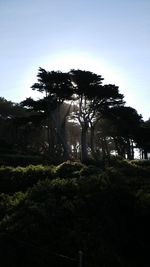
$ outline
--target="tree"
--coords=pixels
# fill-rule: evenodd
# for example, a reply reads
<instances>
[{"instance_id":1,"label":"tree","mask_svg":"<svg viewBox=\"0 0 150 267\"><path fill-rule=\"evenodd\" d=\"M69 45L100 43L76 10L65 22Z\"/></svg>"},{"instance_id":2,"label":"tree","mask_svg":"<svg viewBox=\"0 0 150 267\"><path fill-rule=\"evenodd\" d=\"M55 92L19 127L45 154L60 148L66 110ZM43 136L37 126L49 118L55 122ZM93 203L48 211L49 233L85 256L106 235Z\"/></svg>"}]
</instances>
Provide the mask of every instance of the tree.
<instances>
[{"instance_id":1,"label":"tree","mask_svg":"<svg viewBox=\"0 0 150 267\"><path fill-rule=\"evenodd\" d=\"M28 110L24 108L20 105L7 100L4 98L0 97L0 134L1 150L2 152L11 153L14 151L18 152L18 149L20 149L20 140L24 141L26 140L22 138L21 134L18 129L18 122L22 120L24 124L24 118L28 119L26 118L30 115L29 114Z\"/></svg>"},{"instance_id":2,"label":"tree","mask_svg":"<svg viewBox=\"0 0 150 267\"><path fill-rule=\"evenodd\" d=\"M70 73L74 86L74 93L76 97L76 101L78 106L78 109L76 113L76 117L81 127L81 158L84 162L88 158L87 145L87 133L90 128L90 146L92 154L94 158L96 157L94 140L95 140L94 133L95 135L95 129L97 124L99 120L108 114L108 110L112 107L122 105L124 104L123 99L123 95L119 93L118 87L114 85L108 84L110 85L102 85L103 78L101 76L91 72L87 71L75 70L71 70Z\"/></svg>"},{"instance_id":3,"label":"tree","mask_svg":"<svg viewBox=\"0 0 150 267\"><path fill-rule=\"evenodd\" d=\"M123 100L124 96L123 95L119 93L119 89L117 86L110 84L106 84L98 88L96 89L98 89L92 101L91 105L91 109L93 109L95 113L95 115L91 121L90 120L91 132L91 149L93 157L96 159L97 157L96 149L95 144L95 133L96 127L98 123L99 122L104 119L109 119L110 117L111 112L109 111L113 108L121 107L123 106L125 102ZM102 150L103 152L103 158L105 158L106 154L109 156L107 144L105 137L103 136L101 139Z\"/></svg>"},{"instance_id":4,"label":"tree","mask_svg":"<svg viewBox=\"0 0 150 267\"><path fill-rule=\"evenodd\" d=\"M136 140L136 134L139 127L142 121L142 116L138 114L136 110L134 108L125 106L117 106L119 107L114 107L110 109L110 115L111 123L110 132L109 132L113 138L116 146L117 154L123 157L127 156L128 159L133 159L134 157L134 148Z\"/></svg>"},{"instance_id":5,"label":"tree","mask_svg":"<svg viewBox=\"0 0 150 267\"><path fill-rule=\"evenodd\" d=\"M35 101L32 99L28 99L24 102L25 106L27 104L35 110L35 109L44 114L47 119L47 137L49 154L54 156L55 152L57 155L62 156L63 160L69 159L69 152L67 144L66 135L65 131L66 119L69 113L70 107L68 104L65 108L63 104L65 100L70 100L72 93L72 85L68 73L63 73L58 71L56 72L53 71L49 72L39 67L38 78L38 82L32 85L32 90L37 90L46 95L42 99ZM67 111L66 109L67 106Z\"/></svg>"},{"instance_id":6,"label":"tree","mask_svg":"<svg viewBox=\"0 0 150 267\"><path fill-rule=\"evenodd\" d=\"M90 106L90 102L91 94L92 90L96 89L96 85L101 85L102 81L103 80L101 76L88 71L75 70L71 70L70 73L71 79L73 83L74 87L74 93L77 107L78 107L76 114L75 114L78 121L81 127L81 157L82 161L83 161L87 160L88 156L87 149L87 134L90 124L89 124L95 114L95 111L93 114L93 111Z\"/></svg>"},{"instance_id":7,"label":"tree","mask_svg":"<svg viewBox=\"0 0 150 267\"><path fill-rule=\"evenodd\" d=\"M102 76L89 71L77 70L72 69L67 74L59 71L47 71L39 67L37 78L38 78L38 82L32 85L32 89L41 92L44 96L38 100L34 100L30 98L23 101L23 105L38 113L45 131L47 131L47 143L48 153L51 159L57 159L66 160L70 158L74 146L74 155L78 155L81 150L81 160L86 161L90 155L96 160L99 156L98 149L102 150L102 157L104 158L109 157L110 149L114 143L118 154L129 159L134 158L134 147L136 142L139 142L136 137L136 132L141 124L141 117L136 110L130 107L125 107L124 97L119 91L119 87L113 84L102 84L103 80ZM77 134L73 138L67 133L67 129L71 128L75 130ZM106 121L110 128L106 127ZM78 139L80 134L80 140Z\"/></svg>"},{"instance_id":8,"label":"tree","mask_svg":"<svg viewBox=\"0 0 150 267\"><path fill-rule=\"evenodd\" d=\"M68 143L70 147L71 154L73 159L80 159L81 152L80 149L81 145L80 138L81 132L81 128L79 124L79 123L76 122L72 120L68 120L67 123L67 137Z\"/></svg>"},{"instance_id":9,"label":"tree","mask_svg":"<svg viewBox=\"0 0 150 267\"><path fill-rule=\"evenodd\" d=\"M145 121L142 123L141 124L136 132L136 142L138 147L140 148L141 152L142 156L141 154L142 159L148 159L148 153L150 153L150 119L146 121Z\"/></svg>"}]
</instances>

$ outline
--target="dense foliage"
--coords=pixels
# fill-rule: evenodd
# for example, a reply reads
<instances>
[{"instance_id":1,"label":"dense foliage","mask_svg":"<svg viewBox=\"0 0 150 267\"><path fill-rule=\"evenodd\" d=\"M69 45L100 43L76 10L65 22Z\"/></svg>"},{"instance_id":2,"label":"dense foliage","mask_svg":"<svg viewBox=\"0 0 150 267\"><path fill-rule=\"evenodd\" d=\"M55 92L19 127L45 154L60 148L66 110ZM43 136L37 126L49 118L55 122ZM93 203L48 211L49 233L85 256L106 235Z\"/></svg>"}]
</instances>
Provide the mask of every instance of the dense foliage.
<instances>
[{"instance_id":1,"label":"dense foliage","mask_svg":"<svg viewBox=\"0 0 150 267\"><path fill-rule=\"evenodd\" d=\"M0 167L0 185L1 190L0 199L0 261L3 266L44 266L78 266L78 253L81 249L83 253L83 266L120 266L132 266L149 266L150 262L149 257L149 247L148 243L150 236L149 224L150 220L150 161L129 161L113 157L110 161L110 165L106 168L101 168L101 163L95 165L90 165L86 166L78 162L65 162L58 166L37 166L19 167L15 168L11 167Z\"/></svg>"},{"instance_id":2,"label":"dense foliage","mask_svg":"<svg viewBox=\"0 0 150 267\"><path fill-rule=\"evenodd\" d=\"M73 69L66 73L58 71L49 71L39 68L36 83L32 85L32 89L41 93L41 97L37 100L30 97L19 104L12 102L0 97L0 265L4 267L68 267L72 266L89 267L145 267L150 266L149 252L150 226L150 161L148 160L150 151L150 120L143 122L142 117L134 108L125 106L124 96L119 92L119 87L113 84L104 84L102 76L91 72ZM143 160L136 160L135 153Z\"/></svg>"},{"instance_id":3,"label":"dense foliage","mask_svg":"<svg viewBox=\"0 0 150 267\"><path fill-rule=\"evenodd\" d=\"M77 70L71 70L66 73L58 71L47 71L40 67L37 76L37 82L32 85L32 89L40 92L41 96L38 100L33 99L30 97L18 104L14 103L3 98L0 98L0 156L0 161L2 164L16 166L20 165L23 166L30 164L37 164L47 162L58 164L69 159L80 160L85 163L91 159L95 161L109 159L112 154L118 155L131 160L135 158L135 149L138 149L139 157L146 160L149 156L150 150L150 125L149 121L143 122L142 117L134 108L125 106L124 96L119 91L119 87L113 84L105 84L101 75L98 75L89 71ZM16 154L20 156L20 163L13 162L12 157L17 158ZM41 156L41 161L34 162L35 156Z\"/></svg>"}]
</instances>

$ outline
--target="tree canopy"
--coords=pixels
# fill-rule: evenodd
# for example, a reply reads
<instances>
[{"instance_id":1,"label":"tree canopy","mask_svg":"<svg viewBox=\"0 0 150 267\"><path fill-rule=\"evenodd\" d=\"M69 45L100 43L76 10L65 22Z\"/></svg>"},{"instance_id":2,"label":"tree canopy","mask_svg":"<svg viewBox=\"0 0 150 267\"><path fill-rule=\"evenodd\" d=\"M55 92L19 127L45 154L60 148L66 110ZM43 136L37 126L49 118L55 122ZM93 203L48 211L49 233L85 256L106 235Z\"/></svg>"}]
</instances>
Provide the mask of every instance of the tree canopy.
<instances>
[{"instance_id":1,"label":"tree canopy","mask_svg":"<svg viewBox=\"0 0 150 267\"><path fill-rule=\"evenodd\" d=\"M15 130L13 134L16 141L22 142L21 134L24 136L24 145L19 145L21 149L32 151L33 147L35 152L44 154L51 160L61 161L75 158L80 159L84 162L91 158L95 160L109 158L112 152L130 159L134 159L134 152L135 148L139 148L143 157L147 158L149 151L149 124L143 124L142 116L133 108L126 106L123 94L120 94L119 87L114 84L105 84L102 76L89 71L72 69L68 72L54 71L48 71L40 67L37 74L37 82L31 86L32 90L37 91L41 93L41 97L36 100L30 97L18 104L13 103L2 98L0 100L0 108L1 120L8 119L13 125L12 130L15 126L17 130L17 135L15 136ZM76 130L72 132L71 128Z\"/></svg>"}]
</instances>

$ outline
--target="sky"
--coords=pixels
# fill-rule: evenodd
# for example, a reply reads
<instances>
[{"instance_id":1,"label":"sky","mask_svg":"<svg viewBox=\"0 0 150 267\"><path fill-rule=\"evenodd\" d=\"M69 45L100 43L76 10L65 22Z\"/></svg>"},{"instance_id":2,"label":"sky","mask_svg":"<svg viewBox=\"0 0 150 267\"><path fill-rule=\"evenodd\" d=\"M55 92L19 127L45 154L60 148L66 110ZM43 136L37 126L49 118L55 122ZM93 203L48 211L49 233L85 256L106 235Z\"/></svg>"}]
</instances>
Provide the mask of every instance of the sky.
<instances>
[{"instance_id":1,"label":"sky","mask_svg":"<svg viewBox=\"0 0 150 267\"><path fill-rule=\"evenodd\" d=\"M53 70L68 71L73 68L87 70L94 72L103 76L105 83L111 83L119 86L120 93L124 94L127 105L131 106L137 110L139 114L142 114L144 120L150 119L150 16L150 0L69 0L0 0L0 96L5 98L14 102L19 102L30 96L35 97L40 97L29 88L37 81L36 77L38 72L38 68L41 67L49 71Z\"/></svg>"}]
</instances>

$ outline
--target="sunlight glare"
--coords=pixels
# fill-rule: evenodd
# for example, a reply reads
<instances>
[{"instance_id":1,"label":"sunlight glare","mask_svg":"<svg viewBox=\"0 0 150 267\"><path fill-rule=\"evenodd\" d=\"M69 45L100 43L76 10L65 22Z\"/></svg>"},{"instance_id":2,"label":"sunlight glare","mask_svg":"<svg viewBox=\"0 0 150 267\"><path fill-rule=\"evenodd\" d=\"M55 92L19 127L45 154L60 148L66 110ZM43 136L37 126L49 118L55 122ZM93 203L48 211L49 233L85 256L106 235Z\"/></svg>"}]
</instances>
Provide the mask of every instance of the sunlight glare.
<instances>
[{"instance_id":1,"label":"sunlight glare","mask_svg":"<svg viewBox=\"0 0 150 267\"><path fill-rule=\"evenodd\" d=\"M94 72L94 73L102 75L104 79L104 83L112 83L118 85L119 85L121 81L121 77L119 75L118 77L118 72L119 71L115 70L115 67L110 65L110 62L109 64L102 59L98 59L91 55L87 53L73 53L65 52L67 53L56 54L58 55L45 59L42 65L45 69L49 70L53 70L68 71L71 69L78 69L90 71Z\"/></svg>"},{"instance_id":2,"label":"sunlight glare","mask_svg":"<svg viewBox=\"0 0 150 267\"><path fill-rule=\"evenodd\" d=\"M32 91L30 87L34 84L33 83L37 82L37 78L36 78L39 66L40 67L41 67L48 71L53 71L51 70L58 71L67 72L71 70L72 69L78 69L90 71L100 75L104 78L103 84L114 84L120 88L120 92L126 95L127 82L126 78L122 69L119 69L114 63L113 66L110 62L106 62L103 58L94 57L96 56L83 52L74 53L65 51L67 52L64 52L58 53L52 56L49 56L41 57L38 62L39 65L35 66L32 66L26 75L25 79L27 82L26 87L26 91L25 89L24 94L27 97L31 96L32 97L36 98L36 99L41 97L41 93L35 92L37 91ZM131 94L128 100L132 101L132 97Z\"/></svg>"}]
</instances>

